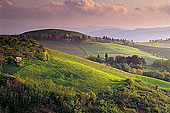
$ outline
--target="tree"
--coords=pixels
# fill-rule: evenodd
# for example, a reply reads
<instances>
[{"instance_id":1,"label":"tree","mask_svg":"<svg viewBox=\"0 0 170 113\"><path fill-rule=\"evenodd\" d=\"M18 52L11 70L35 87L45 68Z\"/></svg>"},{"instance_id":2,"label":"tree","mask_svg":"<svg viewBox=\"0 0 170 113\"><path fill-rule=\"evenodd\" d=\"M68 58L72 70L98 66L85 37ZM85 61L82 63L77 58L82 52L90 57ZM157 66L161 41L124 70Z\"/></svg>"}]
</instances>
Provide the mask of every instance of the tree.
<instances>
[{"instance_id":1,"label":"tree","mask_svg":"<svg viewBox=\"0 0 170 113\"><path fill-rule=\"evenodd\" d=\"M128 72L132 69L131 68L127 63L123 63L122 66L122 70Z\"/></svg>"},{"instance_id":2,"label":"tree","mask_svg":"<svg viewBox=\"0 0 170 113\"><path fill-rule=\"evenodd\" d=\"M106 52L105 56L105 60L108 60L108 54Z\"/></svg>"},{"instance_id":3,"label":"tree","mask_svg":"<svg viewBox=\"0 0 170 113\"><path fill-rule=\"evenodd\" d=\"M44 53L43 51L43 59L41 60L47 61L48 59L48 53L46 49Z\"/></svg>"}]
</instances>

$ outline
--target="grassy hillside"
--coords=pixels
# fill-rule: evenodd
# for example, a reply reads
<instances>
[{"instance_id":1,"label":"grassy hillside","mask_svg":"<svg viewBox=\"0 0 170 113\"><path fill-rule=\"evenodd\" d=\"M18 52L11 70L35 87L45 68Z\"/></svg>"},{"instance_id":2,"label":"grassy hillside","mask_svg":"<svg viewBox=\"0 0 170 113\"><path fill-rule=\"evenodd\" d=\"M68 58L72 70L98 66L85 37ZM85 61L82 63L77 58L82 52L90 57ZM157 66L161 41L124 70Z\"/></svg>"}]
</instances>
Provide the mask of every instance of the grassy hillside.
<instances>
[{"instance_id":1,"label":"grassy hillside","mask_svg":"<svg viewBox=\"0 0 170 113\"><path fill-rule=\"evenodd\" d=\"M121 70L116 69L109 66L106 66L102 64L97 63L92 61L86 60L86 59L75 56L74 56L67 54L59 52L52 50L49 49L48 51L56 57L63 58L61 59L67 60L65 59L70 60L76 62L78 62L93 68L104 72L112 75L115 75L123 80L128 79L126 78L131 78L141 80L146 83L150 83L152 85L156 85L156 84L160 85L161 88L166 89L170 89L169 84L170 86L170 83L165 81L156 79L154 78L138 75L133 74L125 72Z\"/></svg>"},{"instance_id":2,"label":"grassy hillside","mask_svg":"<svg viewBox=\"0 0 170 113\"><path fill-rule=\"evenodd\" d=\"M78 91L82 91L86 92L91 91L96 91L105 90L106 86L110 86L113 88L117 87L122 84L124 79L130 78L137 79L142 81L145 83L149 83L154 86L157 84L161 87L160 88L166 89L170 89L169 87L170 83L160 80L154 78L137 75L125 72L111 67L107 66L78 57L63 53L48 49L49 53L53 55L51 58L53 60L47 61L36 60L30 61L25 61L25 65L21 67L11 66L11 68L9 64L3 72L8 73L15 75L19 75L23 78L32 78L36 80L42 79L50 79L57 85L71 86L75 88ZM13 69L13 68L18 71L13 73L9 70Z\"/></svg>"}]
</instances>

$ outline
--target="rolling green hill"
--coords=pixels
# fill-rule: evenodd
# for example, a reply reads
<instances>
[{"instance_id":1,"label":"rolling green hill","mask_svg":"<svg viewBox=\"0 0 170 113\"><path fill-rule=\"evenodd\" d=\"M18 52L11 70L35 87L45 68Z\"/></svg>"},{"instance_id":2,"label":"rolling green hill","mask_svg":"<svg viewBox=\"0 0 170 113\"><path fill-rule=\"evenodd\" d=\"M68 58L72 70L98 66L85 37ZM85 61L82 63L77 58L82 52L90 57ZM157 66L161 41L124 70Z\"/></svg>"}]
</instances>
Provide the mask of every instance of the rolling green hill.
<instances>
[{"instance_id":1,"label":"rolling green hill","mask_svg":"<svg viewBox=\"0 0 170 113\"><path fill-rule=\"evenodd\" d=\"M12 74L17 75L19 74L22 78L30 78L28 77L35 79L50 79L57 85L71 86L76 88L78 92L79 91L84 91L86 92L91 91L95 91L104 90L107 86L111 86L113 89L123 83L123 80L130 78L141 80L146 83L150 82L149 83L154 86L154 85L159 84L160 87L164 89L169 89L169 87L170 83L164 81L149 77L142 76L140 75L136 75L129 73L101 64L87 60L83 58L78 57L63 53L55 51L55 50L48 49L48 53L52 54L51 59L50 61L26 61L24 66L20 68L19 66L20 70ZM9 67L8 70L10 70L10 68L15 68L13 67Z\"/></svg>"},{"instance_id":2,"label":"rolling green hill","mask_svg":"<svg viewBox=\"0 0 170 113\"><path fill-rule=\"evenodd\" d=\"M105 43L95 42L79 43L80 44L74 43L57 42L55 41L39 41L39 43L46 47L62 52L63 52L74 55L82 57L86 57L91 55L98 56L96 55L104 56L106 52L107 53L109 54L109 57L114 57L120 55L124 56L128 56L137 55L146 59L147 64L151 64L154 60L159 59L159 57L153 56L153 55L149 53L136 48L120 44L116 43Z\"/></svg>"},{"instance_id":3,"label":"rolling green hill","mask_svg":"<svg viewBox=\"0 0 170 113\"><path fill-rule=\"evenodd\" d=\"M4 64L2 72L4 75L0 74L0 110L3 112L7 111L17 113L22 111L26 113L27 112L35 113L38 112L57 112L61 113L70 112L68 113L77 112L114 112L118 113L123 112L167 112L170 107L169 100L170 102L170 86L170 82L168 82L154 78L129 73L98 63L79 57L72 55L56 51L51 49L45 48L39 45L36 50L43 54L37 54L38 56L41 55L42 58L33 57L21 55L23 58L22 62ZM114 46L122 49L120 51L125 51L124 46L110 44L107 45L103 44L98 44L103 47L108 46ZM10 46L15 51L17 51L15 47L19 47L21 43L13 44L12 42ZM25 52L30 52L30 48L29 45L25 45L24 49L29 50ZM3 41L3 44L8 45L10 44L6 41ZM7 53L6 57L11 57ZM8 46L0 46L3 48ZM18 39L18 41L24 41L19 39ZM32 44L28 39L27 41ZM47 50L48 54L45 54ZM35 53L33 51L30 53ZM6 75L9 73L11 75ZM134 50L135 52L138 50Z\"/></svg>"},{"instance_id":4,"label":"rolling green hill","mask_svg":"<svg viewBox=\"0 0 170 113\"><path fill-rule=\"evenodd\" d=\"M167 42L166 44L160 43L138 43L134 45L136 46L129 46L125 45L122 43L111 42L107 40L97 40L93 37L89 38L92 40L89 40L83 43L73 43L67 40L65 41L59 40L53 41L55 40L55 36L52 35L56 34L54 35L61 34L69 34L73 36L78 36L82 37L83 34L78 32L72 31L63 30L59 29L46 29L42 30L38 30L26 32L20 35L27 35L27 38L31 38L32 35L35 38L33 39L39 40L40 43L46 47L62 52L68 53L74 55L82 57L86 57L90 55L94 55L97 56L98 54L102 56L104 56L105 53L108 53L110 57L114 57L118 55L127 56L137 55L146 59L147 64L151 64L154 60L159 59L159 57L164 58L162 57L168 58L169 50L168 48L167 48L169 44ZM44 34L44 36L42 36L40 35ZM42 38L37 38L37 37L41 37Z\"/></svg>"}]
</instances>

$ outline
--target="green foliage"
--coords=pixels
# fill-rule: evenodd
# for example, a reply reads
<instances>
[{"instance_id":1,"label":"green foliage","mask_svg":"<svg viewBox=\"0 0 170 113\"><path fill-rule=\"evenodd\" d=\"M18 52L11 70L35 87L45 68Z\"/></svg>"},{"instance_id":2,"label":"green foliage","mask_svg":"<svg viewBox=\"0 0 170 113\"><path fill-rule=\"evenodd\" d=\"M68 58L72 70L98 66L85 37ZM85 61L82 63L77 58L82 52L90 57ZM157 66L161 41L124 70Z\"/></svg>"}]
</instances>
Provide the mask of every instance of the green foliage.
<instances>
[{"instance_id":1,"label":"green foliage","mask_svg":"<svg viewBox=\"0 0 170 113\"><path fill-rule=\"evenodd\" d=\"M122 70L123 70L127 72L130 72L131 68L127 63L123 63L121 64Z\"/></svg>"},{"instance_id":2,"label":"green foliage","mask_svg":"<svg viewBox=\"0 0 170 113\"><path fill-rule=\"evenodd\" d=\"M159 70L154 70L152 71L148 71L143 73L143 75L149 76L160 79L164 79L165 77L164 73L157 71Z\"/></svg>"},{"instance_id":3,"label":"green foliage","mask_svg":"<svg viewBox=\"0 0 170 113\"><path fill-rule=\"evenodd\" d=\"M103 63L105 62L105 58L103 57L97 57L99 56L95 57L97 56L93 56L89 55L91 56L87 57L88 60L91 60L96 62Z\"/></svg>"},{"instance_id":4,"label":"green foliage","mask_svg":"<svg viewBox=\"0 0 170 113\"><path fill-rule=\"evenodd\" d=\"M45 61L46 59L47 61L47 54L46 50L43 55L44 48L39 45L39 43L32 39L28 39L20 38L10 37L0 36L0 44L1 42L0 50L2 50L1 52L3 53L6 58L7 56L8 63L13 64L15 62L15 58L18 57L26 58L37 59L41 57L43 57Z\"/></svg>"},{"instance_id":5,"label":"green foliage","mask_svg":"<svg viewBox=\"0 0 170 113\"><path fill-rule=\"evenodd\" d=\"M13 56L9 56L7 60L9 64L14 64L15 62L15 58Z\"/></svg>"},{"instance_id":6,"label":"green foliage","mask_svg":"<svg viewBox=\"0 0 170 113\"><path fill-rule=\"evenodd\" d=\"M141 69L137 69L136 72L136 74L141 75L143 74L143 71Z\"/></svg>"}]
</instances>

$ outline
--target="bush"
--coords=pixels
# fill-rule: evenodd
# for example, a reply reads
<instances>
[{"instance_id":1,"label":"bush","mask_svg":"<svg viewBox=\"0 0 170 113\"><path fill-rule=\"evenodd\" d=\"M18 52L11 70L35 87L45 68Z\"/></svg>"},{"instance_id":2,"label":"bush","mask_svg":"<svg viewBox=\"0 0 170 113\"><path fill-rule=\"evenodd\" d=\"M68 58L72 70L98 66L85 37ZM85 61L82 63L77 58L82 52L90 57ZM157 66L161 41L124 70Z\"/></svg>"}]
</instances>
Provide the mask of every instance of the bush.
<instances>
[{"instance_id":1,"label":"bush","mask_svg":"<svg viewBox=\"0 0 170 113\"><path fill-rule=\"evenodd\" d=\"M89 60L90 60L101 63L104 63L105 61L104 57L101 57L91 56L86 58Z\"/></svg>"},{"instance_id":2,"label":"bush","mask_svg":"<svg viewBox=\"0 0 170 113\"><path fill-rule=\"evenodd\" d=\"M7 60L9 64L14 64L15 62L15 58L13 56L9 56Z\"/></svg>"},{"instance_id":3,"label":"bush","mask_svg":"<svg viewBox=\"0 0 170 113\"><path fill-rule=\"evenodd\" d=\"M136 72L136 74L141 75L143 74L143 71L141 69L137 69Z\"/></svg>"},{"instance_id":4,"label":"bush","mask_svg":"<svg viewBox=\"0 0 170 113\"><path fill-rule=\"evenodd\" d=\"M131 72L134 74L136 74L136 70L137 71L134 67Z\"/></svg>"},{"instance_id":5,"label":"bush","mask_svg":"<svg viewBox=\"0 0 170 113\"><path fill-rule=\"evenodd\" d=\"M148 71L143 73L143 75L152 77L160 79L164 79L165 78L165 74L161 72L157 71L159 70L156 70L152 71Z\"/></svg>"},{"instance_id":6,"label":"bush","mask_svg":"<svg viewBox=\"0 0 170 113\"><path fill-rule=\"evenodd\" d=\"M121 63L122 69L123 71L130 72L131 68L127 63L123 63L122 65Z\"/></svg>"}]
</instances>

